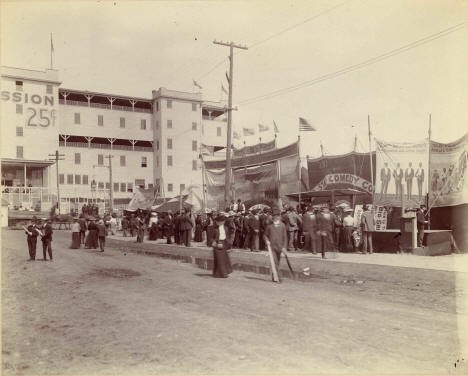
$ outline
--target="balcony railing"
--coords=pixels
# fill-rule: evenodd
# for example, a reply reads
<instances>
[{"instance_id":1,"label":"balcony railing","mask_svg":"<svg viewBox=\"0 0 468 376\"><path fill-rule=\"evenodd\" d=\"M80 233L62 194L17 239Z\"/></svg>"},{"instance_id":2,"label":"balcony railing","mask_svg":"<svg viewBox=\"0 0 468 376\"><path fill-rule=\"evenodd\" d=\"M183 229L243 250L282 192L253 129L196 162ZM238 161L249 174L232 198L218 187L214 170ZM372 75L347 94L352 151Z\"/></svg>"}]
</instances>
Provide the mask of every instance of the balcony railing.
<instances>
[{"instance_id":1,"label":"balcony railing","mask_svg":"<svg viewBox=\"0 0 468 376\"><path fill-rule=\"evenodd\" d=\"M59 99L59 103L62 104L78 106L84 107L90 107L97 108L117 110L125 111L129 112L152 113L152 109L147 109L135 107L133 110L131 106L128 106L112 105L112 109L110 105L110 104L93 103L89 103L89 106L88 106L88 102L80 101L67 100L66 103L64 99Z\"/></svg>"},{"instance_id":2,"label":"balcony railing","mask_svg":"<svg viewBox=\"0 0 468 376\"><path fill-rule=\"evenodd\" d=\"M153 152L153 148L151 147L134 146L134 147L126 145L113 145L112 150L119 150L134 151ZM69 142L67 141L65 146L65 141L59 141L59 146L66 147L71 147L88 148L88 143L82 142ZM95 144L91 143L89 148L98 149L106 149L111 150L110 144Z\"/></svg>"}]
</instances>

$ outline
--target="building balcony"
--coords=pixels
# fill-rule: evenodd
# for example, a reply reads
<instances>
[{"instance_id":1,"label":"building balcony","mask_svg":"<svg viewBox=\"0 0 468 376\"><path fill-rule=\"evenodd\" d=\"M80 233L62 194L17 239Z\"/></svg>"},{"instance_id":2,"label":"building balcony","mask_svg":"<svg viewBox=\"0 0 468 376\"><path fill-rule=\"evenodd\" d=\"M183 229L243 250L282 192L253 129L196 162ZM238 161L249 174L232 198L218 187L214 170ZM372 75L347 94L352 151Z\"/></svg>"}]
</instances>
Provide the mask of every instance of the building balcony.
<instances>
[{"instance_id":1,"label":"building balcony","mask_svg":"<svg viewBox=\"0 0 468 376\"><path fill-rule=\"evenodd\" d=\"M110 104L94 103L90 103L82 101L67 100L59 99L59 104L76 106L87 107L98 108L112 110L117 110L131 112L148 113L152 113L152 109L147 109L139 108L135 107L134 109L131 107L116 105L111 106Z\"/></svg>"}]
</instances>

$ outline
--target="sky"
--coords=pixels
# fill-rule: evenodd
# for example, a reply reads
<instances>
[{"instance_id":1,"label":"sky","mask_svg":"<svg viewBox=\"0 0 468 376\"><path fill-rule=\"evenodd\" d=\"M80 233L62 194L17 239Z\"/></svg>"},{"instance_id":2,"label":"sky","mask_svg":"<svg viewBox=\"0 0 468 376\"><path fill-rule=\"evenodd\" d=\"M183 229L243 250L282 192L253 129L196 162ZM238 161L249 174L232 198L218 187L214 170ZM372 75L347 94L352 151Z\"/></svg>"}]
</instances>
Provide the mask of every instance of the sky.
<instances>
[{"instance_id":1,"label":"sky","mask_svg":"<svg viewBox=\"0 0 468 376\"><path fill-rule=\"evenodd\" d=\"M160 87L192 92L194 78L202 87L203 98L207 100L227 99L220 86L227 87L225 73L229 68L228 58L229 48L213 44L214 40L230 41L247 46L248 50L236 50L234 58L233 105L239 109L233 112L233 128L239 131L244 127L256 128L256 135L244 139L248 145L258 142L258 123L269 126L275 121L279 128L278 143L284 145L294 142L298 135L298 117L305 117L317 128L316 132L301 133L301 154L318 157L322 142L326 154L338 154L351 151L357 135L359 151L369 151L367 124L369 115L373 137L389 141L412 142L428 137L429 113L432 117L432 139L441 142L454 141L468 130L468 25L420 45L358 69L262 101L248 101L253 98L310 81L379 56L468 21L468 0L385 0L237 1L69 1L1 2L1 65L43 70L50 66L50 32L54 43L54 67L60 71L61 87L151 98L151 91ZM273 138L273 131L261 134L263 142Z\"/></svg>"}]
</instances>

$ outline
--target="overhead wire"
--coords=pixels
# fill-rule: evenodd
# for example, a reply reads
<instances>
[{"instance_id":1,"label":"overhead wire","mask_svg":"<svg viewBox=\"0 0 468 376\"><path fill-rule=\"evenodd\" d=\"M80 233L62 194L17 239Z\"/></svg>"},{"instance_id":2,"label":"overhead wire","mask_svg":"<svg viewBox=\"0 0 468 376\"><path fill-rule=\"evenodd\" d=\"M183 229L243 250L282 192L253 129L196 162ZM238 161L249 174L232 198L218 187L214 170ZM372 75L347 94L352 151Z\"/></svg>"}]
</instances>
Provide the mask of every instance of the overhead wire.
<instances>
[{"instance_id":1,"label":"overhead wire","mask_svg":"<svg viewBox=\"0 0 468 376\"><path fill-rule=\"evenodd\" d=\"M240 101L239 104L244 105L251 104L285 94L331 79L376 63L407 51L457 31L467 26L468 25L468 21L466 21L453 26L410 43L379 55L368 59L361 62L324 75L300 83L295 85L280 89L261 95Z\"/></svg>"}]
</instances>

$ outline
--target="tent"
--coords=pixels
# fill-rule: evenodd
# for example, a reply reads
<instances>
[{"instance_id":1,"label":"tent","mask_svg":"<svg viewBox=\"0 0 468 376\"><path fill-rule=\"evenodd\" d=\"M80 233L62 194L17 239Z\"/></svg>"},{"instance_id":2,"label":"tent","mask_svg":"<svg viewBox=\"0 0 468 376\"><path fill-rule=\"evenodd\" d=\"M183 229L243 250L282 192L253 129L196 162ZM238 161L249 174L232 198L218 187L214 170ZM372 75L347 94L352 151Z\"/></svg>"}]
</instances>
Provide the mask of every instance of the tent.
<instances>
[{"instance_id":1,"label":"tent","mask_svg":"<svg viewBox=\"0 0 468 376\"><path fill-rule=\"evenodd\" d=\"M179 196L176 197L160 205L156 206L153 210L157 212L162 213L170 211L174 212L178 211L180 207ZM191 204L187 202L187 196L186 196L184 197L183 198L182 207L185 209L192 209L192 205Z\"/></svg>"}]
</instances>

